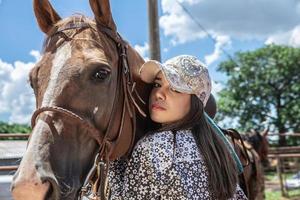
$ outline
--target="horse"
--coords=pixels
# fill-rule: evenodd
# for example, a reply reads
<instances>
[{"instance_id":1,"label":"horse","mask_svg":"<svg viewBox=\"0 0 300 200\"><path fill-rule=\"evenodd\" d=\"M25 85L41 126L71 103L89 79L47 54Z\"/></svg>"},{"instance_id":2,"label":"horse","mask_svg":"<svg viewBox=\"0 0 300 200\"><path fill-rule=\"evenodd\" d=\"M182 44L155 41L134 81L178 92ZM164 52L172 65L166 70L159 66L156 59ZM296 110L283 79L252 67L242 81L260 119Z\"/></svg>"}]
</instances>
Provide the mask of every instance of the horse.
<instances>
[{"instance_id":1,"label":"horse","mask_svg":"<svg viewBox=\"0 0 300 200\"><path fill-rule=\"evenodd\" d=\"M247 132L244 134L242 134L242 138L249 143L250 143L259 156L262 163L264 167L267 167L269 162L268 157L269 144L268 141L267 137L269 132L269 127L266 128L266 129L261 132L258 131L253 129L248 132Z\"/></svg>"},{"instance_id":2,"label":"horse","mask_svg":"<svg viewBox=\"0 0 300 200\"><path fill-rule=\"evenodd\" d=\"M264 175L262 166L262 162L267 162L268 146L267 136L268 132L268 128L261 133L256 132L256 134L241 134L234 129L230 128L227 129L219 127L220 129L229 140L233 147L243 166L243 173L238 176L239 180L239 184L249 200L260 200L264 199ZM210 96L208 103L208 108L206 111L213 120L217 112L217 106L216 101L213 96ZM253 140L256 143L252 143Z\"/></svg>"},{"instance_id":3,"label":"horse","mask_svg":"<svg viewBox=\"0 0 300 200\"><path fill-rule=\"evenodd\" d=\"M89 0L95 19L90 19L82 15L77 15L62 19L47 0L33 0L34 11L39 27L46 35L42 58L34 67L28 76L36 99L36 110L32 117L32 130L25 153L18 169L13 178L11 186L12 195L15 200L66 199L75 199L83 193L91 192L91 186L93 190L92 195L100 196L98 188L103 189L103 178L107 170L107 165L110 161L129 154L130 150L134 143L144 132L147 125L147 118L142 117L147 113L147 101L152 87L139 80L138 70L144 62L143 58L119 35L111 12L109 0Z\"/></svg>"},{"instance_id":4,"label":"horse","mask_svg":"<svg viewBox=\"0 0 300 200\"><path fill-rule=\"evenodd\" d=\"M264 174L264 168L268 166L269 165L268 154L269 145L267 137L269 131L269 127L268 127L260 133L256 130L252 129L250 133L242 134L244 140L250 144L251 145L247 145L247 148L250 153L250 155L254 157L254 160L257 178L257 183L254 182L250 188L249 189L250 194L254 197L256 193L256 198L254 199L260 200L265 198L265 192L264 194L265 186L264 188L265 183ZM259 157L259 159L256 158Z\"/></svg>"},{"instance_id":5,"label":"horse","mask_svg":"<svg viewBox=\"0 0 300 200\"><path fill-rule=\"evenodd\" d=\"M148 113L148 99L152 86L142 82L139 76L139 69L144 62L143 58L126 42L122 38L118 32L111 12L109 0L89 0L94 16L94 21L82 15L73 16L63 19L57 13L48 0L33 0L34 11L39 27L46 35L41 60L34 66L29 75L30 84L33 89L36 100L36 109L32 116L32 130L25 153L18 169L13 178L11 186L12 195L15 200L72 199L87 197L91 199L105 199L107 169L110 161L129 155L133 145L144 134L149 122L149 117L144 118Z\"/></svg>"},{"instance_id":6,"label":"horse","mask_svg":"<svg viewBox=\"0 0 300 200\"><path fill-rule=\"evenodd\" d=\"M231 142L234 147L235 151L240 159L242 164L244 168L244 172L239 176L239 183L244 192L249 200L261 200L265 198L264 189L264 175L263 164L268 162L267 156L268 152L268 145L267 136L269 129L267 128L261 133L257 132L249 134L239 134L236 130L232 129L222 129L225 134L231 139Z\"/></svg>"}]
</instances>

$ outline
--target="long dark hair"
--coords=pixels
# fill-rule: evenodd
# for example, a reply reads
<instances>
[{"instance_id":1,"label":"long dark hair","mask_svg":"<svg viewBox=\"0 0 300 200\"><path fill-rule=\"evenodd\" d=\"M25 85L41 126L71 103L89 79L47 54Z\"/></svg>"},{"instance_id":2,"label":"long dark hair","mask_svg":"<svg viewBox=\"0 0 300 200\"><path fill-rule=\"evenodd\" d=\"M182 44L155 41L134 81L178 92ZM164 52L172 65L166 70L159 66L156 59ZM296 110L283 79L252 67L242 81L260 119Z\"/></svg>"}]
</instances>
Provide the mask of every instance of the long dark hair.
<instances>
[{"instance_id":1,"label":"long dark hair","mask_svg":"<svg viewBox=\"0 0 300 200\"><path fill-rule=\"evenodd\" d=\"M221 200L226 199L232 198L236 190L238 180L237 169L235 163L223 141L217 135L208 122L204 114L204 108L202 103L197 96L193 95L191 97L191 108L189 112L183 119L173 123L158 128L155 132L160 131L177 131L185 129L191 129L199 150L203 156L208 170L209 176L209 185L211 192L215 199Z\"/></svg>"}]
</instances>

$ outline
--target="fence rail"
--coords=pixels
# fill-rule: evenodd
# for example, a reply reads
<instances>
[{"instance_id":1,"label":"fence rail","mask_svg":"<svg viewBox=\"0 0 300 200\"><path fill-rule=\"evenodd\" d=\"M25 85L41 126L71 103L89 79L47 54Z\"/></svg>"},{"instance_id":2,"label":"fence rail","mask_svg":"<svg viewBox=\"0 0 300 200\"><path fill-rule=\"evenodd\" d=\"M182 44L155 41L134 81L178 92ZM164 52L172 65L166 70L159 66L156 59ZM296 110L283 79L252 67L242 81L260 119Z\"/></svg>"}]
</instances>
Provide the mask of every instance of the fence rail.
<instances>
[{"instance_id":1,"label":"fence rail","mask_svg":"<svg viewBox=\"0 0 300 200\"><path fill-rule=\"evenodd\" d=\"M17 170L19 166L18 165L14 165L12 166L0 166L0 171L12 171Z\"/></svg>"},{"instance_id":2,"label":"fence rail","mask_svg":"<svg viewBox=\"0 0 300 200\"><path fill-rule=\"evenodd\" d=\"M288 147L273 147L269 148L269 154L283 154L296 153L300 153L300 146L292 146Z\"/></svg>"},{"instance_id":3,"label":"fence rail","mask_svg":"<svg viewBox=\"0 0 300 200\"><path fill-rule=\"evenodd\" d=\"M289 153L287 154L268 154L268 158L300 158L300 153L291 153L293 154Z\"/></svg>"},{"instance_id":4,"label":"fence rail","mask_svg":"<svg viewBox=\"0 0 300 200\"><path fill-rule=\"evenodd\" d=\"M287 136L296 137L300 137L300 133L269 133L268 132L267 137L278 136Z\"/></svg>"},{"instance_id":5,"label":"fence rail","mask_svg":"<svg viewBox=\"0 0 300 200\"><path fill-rule=\"evenodd\" d=\"M30 134L20 133L12 133L14 134L6 133L5 134L1 133L0 135L0 139L16 138L29 138Z\"/></svg>"},{"instance_id":6,"label":"fence rail","mask_svg":"<svg viewBox=\"0 0 300 200\"><path fill-rule=\"evenodd\" d=\"M26 133L0 133L0 139L5 140L11 139L12 138L17 139L15 138L28 139L30 135L31 134ZM18 169L18 165L3 165L5 166L0 166L0 172L10 171L14 171Z\"/></svg>"}]
</instances>

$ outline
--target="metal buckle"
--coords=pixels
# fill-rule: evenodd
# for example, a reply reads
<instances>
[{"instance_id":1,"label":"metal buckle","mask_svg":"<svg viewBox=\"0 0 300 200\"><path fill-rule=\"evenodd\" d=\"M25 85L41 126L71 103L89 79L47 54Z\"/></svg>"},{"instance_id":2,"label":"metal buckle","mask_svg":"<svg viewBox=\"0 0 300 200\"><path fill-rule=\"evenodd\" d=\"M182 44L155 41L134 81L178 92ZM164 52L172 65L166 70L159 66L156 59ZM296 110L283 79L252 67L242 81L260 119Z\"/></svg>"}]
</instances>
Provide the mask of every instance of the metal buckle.
<instances>
[{"instance_id":1,"label":"metal buckle","mask_svg":"<svg viewBox=\"0 0 300 200\"><path fill-rule=\"evenodd\" d=\"M97 181L99 185L99 180L104 174L103 175L103 170L107 167L105 162L101 159L99 159L100 154L98 153L95 158L93 166L88 174L84 184L81 189L80 191L79 200L102 200L101 197L101 193L99 193L99 191L93 191L93 189ZM92 181L92 180L95 176L96 174L96 181ZM104 189L106 190L106 188L104 185ZM96 188L96 190L100 189L98 188ZM99 186L96 187L100 187L100 184ZM104 183L105 185L107 184L105 183Z\"/></svg>"}]
</instances>

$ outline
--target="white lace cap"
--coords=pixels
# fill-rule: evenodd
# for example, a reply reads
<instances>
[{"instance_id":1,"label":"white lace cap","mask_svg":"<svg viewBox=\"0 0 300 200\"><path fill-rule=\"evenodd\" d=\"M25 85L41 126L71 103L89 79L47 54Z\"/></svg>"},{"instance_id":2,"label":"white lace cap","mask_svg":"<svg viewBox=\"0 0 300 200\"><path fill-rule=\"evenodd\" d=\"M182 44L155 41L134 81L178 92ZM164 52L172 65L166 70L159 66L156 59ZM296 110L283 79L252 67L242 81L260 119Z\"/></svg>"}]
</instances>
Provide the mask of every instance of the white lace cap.
<instances>
[{"instance_id":1,"label":"white lace cap","mask_svg":"<svg viewBox=\"0 0 300 200\"><path fill-rule=\"evenodd\" d=\"M140 76L143 81L148 83L152 83L159 72L162 71L167 80L172 88L178 91L183 93L194 94L201 100L205 107L211 92L211 81L206 65L200 61L194 56L186 55L181 55L170 59L163 63L154 60L150 60L144 63L140 69Z\"/></svg>"}]
</instances>

